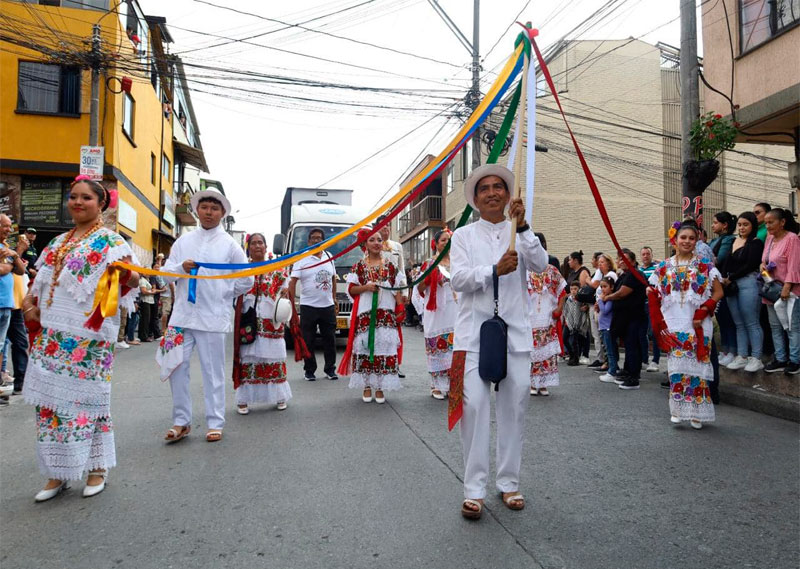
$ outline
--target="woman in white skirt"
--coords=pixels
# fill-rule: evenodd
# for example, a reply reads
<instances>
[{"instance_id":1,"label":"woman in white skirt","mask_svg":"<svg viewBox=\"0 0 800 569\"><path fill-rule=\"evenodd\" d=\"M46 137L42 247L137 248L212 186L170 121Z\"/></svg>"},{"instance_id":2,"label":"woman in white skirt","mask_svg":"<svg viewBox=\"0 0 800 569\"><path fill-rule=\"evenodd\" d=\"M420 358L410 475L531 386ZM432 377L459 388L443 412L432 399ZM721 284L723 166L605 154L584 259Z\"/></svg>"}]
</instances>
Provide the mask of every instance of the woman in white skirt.
<instances>
[{"instance_id":1,"label":"woman in white skirt","mask_svg":"<svg viewBox=\"0 0 800 569\"><path fill-rule=\"evenodd\" d=\"M457 296L450 283L450 261L448 253L428 277L416 287L415 292L419 295L421 302L417 304L424 307L423 316L424 337L428 368L431 378L431 396L439 401L445 399L449 389L449 371L451 366L453 349L453 331L458 309ZM432 248L437 257L442 252L449 241L451 233L447 228L437 231L432 242ZM423 273L435 259L430 259L420 269Z\"/></svg>"},{"instance_id":2,"label":"woman in white skirt","mask_svg":"<svg viewBox=\"0 0 800 569\"><path fill-rule=\"evenodd\" d=\"M402 387L398 373L398 351L400 344L398 322L404 315L401 290L393 292L378 287L404 287L406 283L405 277L392 262L384 259L382 254L383 244L380 234L373 234L361 247L366 249L366 256L353 266L346 278L348 293L354 301L347 349L338 370L341 375L350 375L349 388L362 389L362 400L367 403L372 401L373 395L377 403L385 403L385 391L397 390ZM358 232L358 240L362 241L366 237L367 229Z\"/></svg>"},{"instance_id":3,"label":"woman in white skirt","mask_svg":"<svg viewBox=\"0 0 800 569\"><path fill-rule=\"evenodd\" d=\"M559 385L558 356L562 351L556 325L561 317L566 296L565 292L566 282L559 270L549 264L543 273L528 273L528 289L530 297L530 307L529 316L533 337L533 348L531 352L531 386L530 395L535 396L549 396L548 387Z\"/></svg>"},{"instance_id":4,"label":"woman in white skirt","mask_svg":"<svg viewBox=\"0 0 800 569\"><path fill-rule=\"evenodd\" d=\"M285 327L283 323L276 324L273 320L276 302L287 295L288 281L287 273L283 270L278 270L256 276L253 288L237 300L237 316L247 311L255 306L257 323L253 342L241 345L241 332L237 325L234 340L238 358L235 353L233 373L235 392L238 413L244 415L249 413L250 405L256 403L276 404L278 410L284 410L292 396L291 389L287 380L286 360ZM248 238L248 249L251 262L264 262L266 254L266 242L263 234L255 233Z\"/></svg>"}]
</instances>

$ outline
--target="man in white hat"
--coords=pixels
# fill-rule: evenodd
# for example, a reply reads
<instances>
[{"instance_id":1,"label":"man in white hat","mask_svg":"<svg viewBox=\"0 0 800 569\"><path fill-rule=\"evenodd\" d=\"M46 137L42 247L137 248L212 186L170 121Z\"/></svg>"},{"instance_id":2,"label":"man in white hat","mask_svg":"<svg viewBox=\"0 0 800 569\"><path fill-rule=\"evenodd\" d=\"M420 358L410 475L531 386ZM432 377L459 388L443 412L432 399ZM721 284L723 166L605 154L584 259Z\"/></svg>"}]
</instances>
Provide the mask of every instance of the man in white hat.
<instances>
[{"instance_id":1,"label":"man in white hat","mask_svg":"<svg viewBox=\"0 0 800 569\"><path fill-rule=\"evenodd\" d=\"M465 467L464 484L465 499L461 510L464 517L476 520L481 515L490 466L490 395L493 384L485 381L479 375L480 325L494 315L493 272L499 276L499 315L508 324L507 375L499 384L496 397L497 449L496 486L506 506L516 511L524 508L524 499L519 490L523 430L530 383L530 353L532 349L532 331L527 318L529 298L525 271L542 272L547 266L548 256L526 221L522 199L510 197L516 183L512 172L501 165L486 165L476 169L465 182L464 191L468 203L481 213L479 220L455 231L451 239L451 287L460 294L459 309L454 331L454 364L450 377L463 377L463 415L461 421L461 436ZM517 220L516 251L509 251L512 225L504 214L507 207L511 218Z\"/></svg>"},{"instance_id":2,"label":"man in white hat","mask_svg":"<svg viewBox=\"0 0 800 569\"><path fill-rule=\"evenodd\" d=\"M192 406L189 388L191 354L196 349L200 360L205 400L207 431L206 440L211 442L220 440L225 422L225 334L231 331L233 300L253 287L253 277L230 279L196 280L196 301L189 301L189 284L192 279L165 277L169 281L176 281L173 309L168 326L181 328L183 333L183 360L169 376L173 399L173 424L166 436L167 442L175 442L185 437L191 429ZM224 195L215 189L207 189L193 194L191 204L200 222L200 228L183 235L176 240L163 267L164 272L188 274L198 266L194 261L227 264L248 262L240 245L221 227L221 221L231 210L230 203ZM219 275L226 271L200 268L198 274Z\"/></svg>"}]
</instances>

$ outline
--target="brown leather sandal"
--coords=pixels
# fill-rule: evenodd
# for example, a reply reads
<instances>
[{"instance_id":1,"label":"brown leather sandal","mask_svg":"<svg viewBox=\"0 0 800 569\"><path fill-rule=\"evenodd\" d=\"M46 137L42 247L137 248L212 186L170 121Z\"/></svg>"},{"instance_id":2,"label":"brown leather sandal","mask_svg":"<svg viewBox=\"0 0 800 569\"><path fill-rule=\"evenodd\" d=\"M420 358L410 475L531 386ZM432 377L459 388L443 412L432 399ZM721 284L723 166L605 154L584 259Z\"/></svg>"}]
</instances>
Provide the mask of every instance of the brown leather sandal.
<instances>
[{"instance_id":1,"label":"brown leather sandal","mask_svg":"<svg viewBox=\"0 0 800 569\"><path fill-rule=\"evenodd\" d=\"M188 436L191 431L191 426L188 425L182 426L177 425L170 428L167 432L165 439L166 442L171 444L179 441Z\"/></svg>"},{"instance_id":2,"label":"brown leather sandal","mask_svg":"<svg viewBox=\"0 0 800 569\"><path fill-rule=\"evenodd\" d=\"M211 429L207 431L206 438L206 442L216 442L222 440L222 430L218 429Z\"/></svg>"}]
</instances>

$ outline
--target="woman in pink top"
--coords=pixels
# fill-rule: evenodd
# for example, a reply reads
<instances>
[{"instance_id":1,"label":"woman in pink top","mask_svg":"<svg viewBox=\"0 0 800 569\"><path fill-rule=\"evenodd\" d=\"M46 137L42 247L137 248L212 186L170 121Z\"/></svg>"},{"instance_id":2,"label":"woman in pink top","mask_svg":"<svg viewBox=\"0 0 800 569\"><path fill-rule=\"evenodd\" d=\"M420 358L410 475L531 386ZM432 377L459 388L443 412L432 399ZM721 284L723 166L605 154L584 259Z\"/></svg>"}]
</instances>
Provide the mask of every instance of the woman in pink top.
<instances>
[{"instance_id":1,"label":"woman in pink top","mask_svg":"<svg viewBox=\"0 0 800 569\"><path fill-rule=\"evenodd\" d=\"M768 233L763 253L761 269L768 271L773 278L783 284L780 297L784 302L794 300L789 317L789 330L785 332L776 312L774 305L764 300L768 307L768 314L775 351L774 360L765 366L764 370L771 373L781 371L788 375L800 374L800 298L800 239L797 234L799 226L790 211L775 207L766 214L765 221ZM788 335L788 354L786 339Z\"/></svg>"}]
</instances>

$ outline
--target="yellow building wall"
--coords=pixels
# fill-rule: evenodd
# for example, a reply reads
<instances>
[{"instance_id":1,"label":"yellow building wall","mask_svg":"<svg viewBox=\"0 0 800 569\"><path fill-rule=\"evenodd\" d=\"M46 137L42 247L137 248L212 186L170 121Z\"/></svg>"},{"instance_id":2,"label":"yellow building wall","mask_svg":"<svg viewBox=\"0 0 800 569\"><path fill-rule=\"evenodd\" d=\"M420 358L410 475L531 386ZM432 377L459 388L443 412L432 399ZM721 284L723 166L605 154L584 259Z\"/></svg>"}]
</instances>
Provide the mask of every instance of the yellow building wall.
<instances>
[{"instance_id":1,"label":"yellow building wall","mask_svg":"<svg viewBox=\"0 0 800 569\"><path fill-rule=\"evenodd\" d=\"M130 70L111 69L101 78L100 99L101 136L99 143L105 147L105 163L120 171L124 178L115 175L121 198L137 210L137 226L135 234L128 227L124 233L131 235L140 252L150 252L154 246L153 231L159 229L160 213L155 213L160 203L159 182L163 190L170 190L172 183L172 117L165 119L161 102L147 74L134 74ZM91 73L87 69L82 72L80 117L29 114L16 112L19 61L46 61L42 53L13 44L0 42L0 159L66 165L48 169L18 169L13 173L46 176L76 176L81 146L89 143L89 118L91 87ZM91 38L93 24L100 19L103 51L118 51L128 59L135 56L133 46L116 15L96 11L23 4L6 0L0 0L0 11L19 22L20 29L44 27L31 14L31 9L54 29L68 32L63 36L71 43L79 42L78 38ZM119 91L119 82L108 78L125 76L134 80L131 94L135 102L133 142L122 132L123 110L123 94L113 93L107 86ZM167 155L171 166L167 175L160 178L162 167L162 154ZM60 48L57 40L45 40L38 33L35 40L55 49ZM155 182L151 177L151 154L155 156Z\"/></svg>"}]
</instances>

